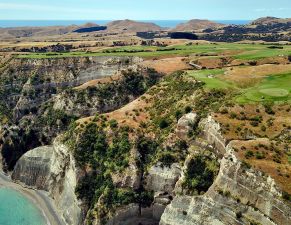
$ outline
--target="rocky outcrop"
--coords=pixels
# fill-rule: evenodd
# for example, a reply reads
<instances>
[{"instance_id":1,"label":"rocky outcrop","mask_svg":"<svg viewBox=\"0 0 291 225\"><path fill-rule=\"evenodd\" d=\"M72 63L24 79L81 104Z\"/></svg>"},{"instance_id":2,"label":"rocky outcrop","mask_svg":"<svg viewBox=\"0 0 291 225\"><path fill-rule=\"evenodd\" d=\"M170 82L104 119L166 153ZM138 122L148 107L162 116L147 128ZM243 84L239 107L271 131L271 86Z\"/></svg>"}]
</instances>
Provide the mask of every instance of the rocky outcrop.
<instances>
[{"instance_id":1,"label":"rocky outcrop","mask_svg":"<svg viewBox=\"0 0 291 225\"><path fill-rule=\"evenodd\" d=\"M213 149L217 150L218 151L217 153L221 155L223 155L225 152L226 145L226 141L222 134L221 133L221 129L220 124L215 121L212 116L208 116L208 117L200 121L199 126L202 130L203 136L208 143L208 144L212 145Z\"/></svg>"},{"instance_id":2,"label":"rocky outcrop","mask_svg":"<svg viewBox=\"0 0 291 225\"><path fill-rule=\"evenodd\" d=\"M140 209L140 208L138 204L129 204L129 205L122 207L121 207L115 212L115 216L106 223L106 225L131 225L135 224L152 225L158 225L159 218L158 220L154 219L153 214L155 214L156 213L154 208L153 207Z\"/></svg>"},{"instance_id":3,"label":"rocky outcrop","mask_svg":"<svg viewBox=\"0 0 291 225\"><path fill-rule=\"evenodd\" d=\"M57 94L65 88L77 86L89 81L115 75L131 66L133 66L141 61L141 59L137 57L113 57L95 57L73 58L47 59L43 59L39 60L35 59L15 59L10 63L13 68L8 67L1 76L4 80L6 76L22 77L22 80L16 80L10 85L13 87L6 87L11 89L8 93L7 97L11 100L13 99L11 107L14 108L14 117L19 120L23 115L37 107ZM21 92L9 94L12 90L21 90Z\"/></svg>"},{"instance_id":4,"label":"rocky outcrop","mask_svg":"<svg viewBox=\"0 0 291 225\"><path fill-rule=\"evenodd\" d=\"M162 192L172 193L174 189L176 183L181 175L182 172L180 167L179 164L175 163L170 166L171 167L163 166L159 163L158 164L153 166L149 169L148 174L145 181L146 185L145 186L147 190L151 190L158 193Z\"/></svg>"},{"instance_id":5,"label":"rocky outcrop","mask_svg":"<svg viewBox=\"0 0 291 225\"><path fill-rule=\"evenodd\" d=\"M269 225L278 224L282 225L291 223L291 210L290 206L282 201L280 191L276 186L274 180L266 176L247 167L237 159L231 147L231 142L226 149L226 153L221 162L220 171L215 181L208 191L203 196L176 196L167 208L161 218L160 225L189 224L251 224L264 224Z\"/></svg>"},{"instance_id":6,"label":"rocky outcrop","mask_svg":"<svg viewBox=\"0 0 291 225\"><path fill-rule=\"evenodd\" d=\"M30 151L23 155L17 163L12 175L13 180L21 183L27 186L39 189L46 190L53 199L61 217L62 217L66 224L71 225L79 225L82 220L82 213L79 202L75 194L75 188L77 184L77 171L73 157L71 154L69 149L57 139L54 142L53 146L46 146L37 148Z\"/></svg>"},{"instance_id":7,"label":"rocky outcrop","mask_svg":"<svg viewBox=\"0 0 291 225\"><path fill-rule=\"evenodd\" d=\"M179 138L185 140L188 138L188 135L191 130L193 130L194 127L198 121L198 117L196 113L188 113L180 118L177 125L176 129L176 133Z\"/></svg>"},{"instance_id":8,"label":"rocky outcrop","mask_svg":"<svg viewBox=\"0 0 291 225\"><path fill-rule=\"evenodd\" d=\"M12 175L12 179L19 181L24 184L35 188L44 190L48 191L49 187L49 180L51 172L52 158L54 153L53 151L53 147L49 146L42 146L44 147L39 147L27 152L25 155L23 155L16 165Z\"/></svg>"}]
</instances>

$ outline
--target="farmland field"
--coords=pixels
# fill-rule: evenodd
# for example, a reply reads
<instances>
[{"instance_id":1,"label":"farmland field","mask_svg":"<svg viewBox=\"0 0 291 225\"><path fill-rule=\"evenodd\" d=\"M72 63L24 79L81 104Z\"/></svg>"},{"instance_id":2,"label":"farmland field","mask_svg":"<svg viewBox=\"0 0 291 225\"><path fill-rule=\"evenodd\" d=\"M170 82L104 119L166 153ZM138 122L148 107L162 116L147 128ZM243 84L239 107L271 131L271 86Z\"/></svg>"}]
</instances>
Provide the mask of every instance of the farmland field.
<instances>
[{"instance_id":1,"label":"farmland field","mask_svg":"<svg viewBox=\"0 0 291 225\"><path fill-rule=\"evenodd\" d=\"M205 88L209 90L212 89L234 89L236 94L233 101L240 103L273 102L288 102L291 98L290 92L291 80L291 66L285 63L276 65L270 64L256 65L256 60L260 60L276 58L281 60L291 55L291 45L275 46L271 44L253 44L231 43L184 43L186 44L172 45L166 47L148 46L134 46L110 47L92 52L76 51L60 53L36 53L20 54L16 56L20 58L43 59L48 58L79 57L102 56L136 56L144 58L145 61L149 59L182 57L189 57L190 60L198 58L209 59L218 59L222 57L228 57L240 61L243 65L236 65L230 68L219 67L212 69L203 68L202 70L187 70L188 75L193 77L205 83ZM243 64L243 62L255 62L255 65Z\"/></svg>"},{"instance_id":2,"label":"farmland field","mask_svg":"<svg viewBox=\"0 0 291 225\"><path fill-rule=\"evenodd\" d=\"M146 46L132 46L118 47L108 48L105 50L101 50L94 52L84 52L80 51L59 53L37 53L21 54L17 56L20 58L51 58L74 57L97 56L109 56L113 55L124 56L132 56L147 57L172 56L185 56L193 54L202 54L215 55L223 53L227 53L229 55L233 55L234 58L244 60L251 60L260 59L268 57L272 57L282 55L287 55L291 54L291 46L284 46L283 49L273 49L267 48L272 45L266 44L249 44L227 43L216 43L214 44L210 44L174 45L166 47Z\"/></svg>"}]
</instances>

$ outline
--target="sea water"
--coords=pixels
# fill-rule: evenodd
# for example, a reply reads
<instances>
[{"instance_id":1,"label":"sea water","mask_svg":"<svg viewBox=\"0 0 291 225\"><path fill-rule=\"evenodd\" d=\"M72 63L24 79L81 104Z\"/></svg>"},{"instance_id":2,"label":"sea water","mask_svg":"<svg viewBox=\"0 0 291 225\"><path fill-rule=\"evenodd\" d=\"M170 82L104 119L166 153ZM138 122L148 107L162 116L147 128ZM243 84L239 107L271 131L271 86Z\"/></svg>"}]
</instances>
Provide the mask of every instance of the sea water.
<instances>
[{"instance_id":1,"label":"sea water","mask_svg":"<svg viewBox=\"0 0 291 225\"><path fill-rule=\"evenodd\" d=\"M34 203L22 194L12 189L6 188L0 188L0 225L46 225L45 219L41 212L34 204Z\"/></svg>"}]
</instances>

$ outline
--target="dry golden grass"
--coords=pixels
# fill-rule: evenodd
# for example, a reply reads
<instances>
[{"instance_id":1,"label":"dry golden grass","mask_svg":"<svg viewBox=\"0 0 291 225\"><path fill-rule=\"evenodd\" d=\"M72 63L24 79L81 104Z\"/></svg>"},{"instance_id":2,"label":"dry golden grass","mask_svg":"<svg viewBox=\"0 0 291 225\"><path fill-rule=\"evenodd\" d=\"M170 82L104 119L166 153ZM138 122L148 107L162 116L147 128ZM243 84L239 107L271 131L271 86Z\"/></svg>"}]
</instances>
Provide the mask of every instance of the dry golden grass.
<instances>
[{"instance_id":1,"label":"dry golden grass","mask_svg":"<svg viewBox=\"0 0 291 225\"><path fill-rule=\"evenodd\" d=\"M199 65L208 69L220 68L224 66L224 60L228 60L230 59L226 57L223 59L220 57L201 57L195 60L195 57L194 59L197 63Z\"/></svg>"},{"instance_id":2,"label":"dry golden grass","mask_svg":"<svg viewBox=\"0 0 291 225\"><path fill-rule=\"evenodd\" d=\"M247 141L233 141L233 147L237 150L236 154L240 159L245 161L250 164L254 168L265 173L266 174L270 175L283 190L291 194L291 166L288 162L287 155L282 154L281 159L281 163L276 163L278 162L273 161L273 157L276 152L271 150L270 145L271 147L271 142L268 138L259 139ZM264 152L265 158L261 159L256 158L256 156L250 157L251 158L246 157L246 152L251 150L254 154ZM281 152L284 151L283 146L275 146L275 148Z\"/></svg>"},{"instance_id":3,"label":"dry golden grass","mask_svg":"<svg viewBox=\"0 0 291 225\"><path fill-rule=\"evenodd\" d=\"M271 75L277 75L289 72L291 72L291 64L281 65L266 64L264 65L245 67L232 67L227 69L223 77L221 78L228 80L237 84L240 86L248 86L253 85L257 83L263 79L265 77Z\"/></svg>"},{"instance_id":4,"label":"dry golden grass","mask_svg":"<svg viewBox=\"0 0 291 225\"><path fill-rule=\"evenodd\" d=\"M291 148L290 144L276 140L277 138L284 130L291 128L291 108L287 105L277 105L273 106L274 115L267 114L263 106L251 105L246 105L242 106L236 105L235 106L227 108L228 113L225 114L219 113L214 114L215 119L221 124L224 135L227 140L239 140L237 141L233 141L233 146L237 151L237 155L240 159L245 161L252 165L255 168L271 176L281 188L291 194L291 184L290 180L291 172L291 166L288 160L288 156L286 153L286 145ZM254 140L245 140L246 138L244 131L246 128L249 134L253 134L258 137L267 137L265 138L257 138ZM255 117L261 117L262 121L256 126L251 125L252 120L250 120ZM263 152L265 157L262 159L257 159L256 154ZM254 155L253 157L246 157L246 151L252 151ZM277 153L282 163L275 162L274 158ZM274 147L270 147L272 142ZM267 129L262 129L263 126ZM235 119L233 115L236 115Z\"/></svg>"},{"instance_id":5,"label":"dry golden grass","mask_svg":"<svg viewBox=\"0 0 291 225\"><path fill-rule=\"evenodd\" d=\"M272 107L276 115L270 115L266 113L264 107L252 104L248 105L244 105L242 106L236 105L233 107L227 108L228 112L227 114L218 113L214 113L214 116L217 121L225 127L229 126L229 130L224 130L226 139L231 140L244 138L241 136L241 132L237 130L239 126L242 132L246 128L250 130L255 134L262 136L266 136L270 138L273 138L280 134L282 131L288 127L291 127L291 115L290 106L286 105L277 105ZM257 116L262 116L262 121L257 127L251 126L251 119ZM267 128L264 132L262 129L262 124ZM234 114L238 117L232 118L231 114ZM243 119L244 116L247 119ZM271 123L267 121L273 121Z\"/></svg>"},{"instance_id":6,"label":"dry golden grass","mask_svg":"<svg viewBox=\"0 0 291 225\"><path fill-rule=\"evenodd\" d=\"M119 123L123 125L126 125L133 128L138 128L142 122L146 122L148 119L148 115L145 109L147 107L151 104L144 99L145 98L149 97L147 95L143 95L143 96L133 101L121 108L112 112L105 114L107 115L109 119L114 119Z\"/></svg>"},{"instance_id":7,"label":"dry golden grass","mask_svg":"<svg viewBox=\"0 0 291 225\"><path fill-rule=\"evenodd\" d=\"M154 60L147 60L142 62L141 65L147 67L155 69L157 72L162 73L167 75L179 70L184 70L191 69L191 67L188 63L188 58L182 57L175 57L171 58L165 58Z\"/></svg>"},{"instance_id":8,"label":"dry golden grass","mask_svg":"<svg viewBox=\"0 0 291 225\"><path fill-rule=\"evenodd\" d=\"M124 126L128 126L132 128L138 128L142 122L146 122L148 119L148 115L145 109L145 108L150 106L150 102L146 100L149 96L145 94L140 97L129 103L123 107L117 110L104 114L106 116L108 120L116 120L119 124L120 125ZM90 116L92 117L88 117L77 120L77 123L81 125L92 121L94 117L95 116Z\"/></svg>"},{"instance_id":9,"label":"dry golden grass","mask_svg":"<svg viewBox=\"0 0 291 225\"><path fill-rule=\"evenodd\" d=\"M114 76L106 77L98 79L91 80L81 85L74 88L74 89L78 90L82 90L87 88L91 86L96 86L97 84L101 84L110 83L119 79L120 79L120 76L118 75L112 75Z\"/></svg>"}]
</instances>

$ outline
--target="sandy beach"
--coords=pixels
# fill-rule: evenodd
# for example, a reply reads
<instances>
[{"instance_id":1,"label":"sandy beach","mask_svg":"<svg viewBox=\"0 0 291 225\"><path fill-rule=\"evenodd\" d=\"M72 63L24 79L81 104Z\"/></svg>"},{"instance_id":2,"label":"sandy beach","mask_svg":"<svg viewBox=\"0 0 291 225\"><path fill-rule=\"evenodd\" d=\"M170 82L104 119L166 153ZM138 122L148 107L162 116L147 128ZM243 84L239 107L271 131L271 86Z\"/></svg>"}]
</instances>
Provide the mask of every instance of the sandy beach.
<instances>
[{"instance_id":1,"label":"sandy beach","mask_svg":"<svg viewBox=\"0 0 291 225\"><path fill-rule=\"evenodd\" d=\"M46 219L48 225L65 225L65 223L60 218L57 213L52 199L51 199L45 191L36 190L27 188L24 187L19 184L15 183L7 176L1 172L0 173L0 187L11 188L21 193L31 200L41 211Z\"/></svg>"}]
</instances>

